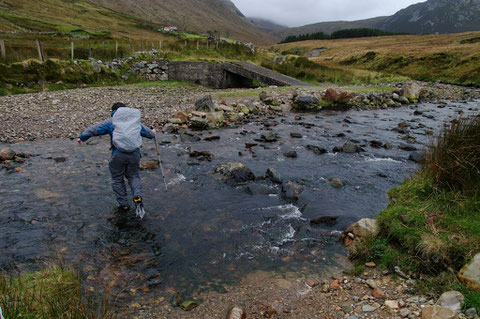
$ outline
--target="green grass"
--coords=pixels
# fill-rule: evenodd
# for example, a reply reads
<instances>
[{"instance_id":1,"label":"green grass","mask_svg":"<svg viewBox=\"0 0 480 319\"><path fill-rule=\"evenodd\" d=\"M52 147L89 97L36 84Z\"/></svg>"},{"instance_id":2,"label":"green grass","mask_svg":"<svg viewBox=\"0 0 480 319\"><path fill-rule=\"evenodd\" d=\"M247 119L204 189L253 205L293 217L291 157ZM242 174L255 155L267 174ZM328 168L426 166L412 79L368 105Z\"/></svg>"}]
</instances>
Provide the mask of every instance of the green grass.
<instances>
[{"instance_id":1,"label":"green grass","mask_svg":"<svg viewBox=\"0 0 480 319\"><path fill-rule=\"evenodd\" d=\"M92 298L85 295L82 291L80 278L73 270L64 268L59 266L52 266L37 272L26 273L16 277L0 273L0 303L5 319L22 318L68 318L77 319L114 318L113 312L109 309L106 303L100 304L96 304Z\"/></svg>"},{"instance_id":2,"label":"green grass","mask_svg":"<svg viewBox=\"0 0 480 319\"><path fill-rule=\"evenodd\" d=\"M379 265L391 269L398 265L406 272L423 276L424 280L420 284L420 289L438 294L450 289L457 289L465 293L467 307L474 307L480 310L480 293L469 289L456 279L456 273L480 251L480 192L478 188L480 162L479 158L480 138L480 117L456 120L451 126L446 128L432 144L427 152L426 161L419 173L399 186L388 192L390 203L387 208L378 215L377 220L380 230L379 237L369 238L357 247L356 257L362 262L374 259Z\"/></svg>"},{"instance_id":3,"label":"green grass","mask_svg":"<svg viewBox=\"0 0 480 319\"><path fill-rule=\"evenodd\" d=\"M331 83L340 85L357 84L373 84L395 82L408 79L406 77L389 75L384 73L361 70L355 70L337 66L333 67L313 62L304 57L290 57L282 64L278 64L270 61L262 63L262 66L313 84L324 83Z\"/></svg>"}]
</instances>

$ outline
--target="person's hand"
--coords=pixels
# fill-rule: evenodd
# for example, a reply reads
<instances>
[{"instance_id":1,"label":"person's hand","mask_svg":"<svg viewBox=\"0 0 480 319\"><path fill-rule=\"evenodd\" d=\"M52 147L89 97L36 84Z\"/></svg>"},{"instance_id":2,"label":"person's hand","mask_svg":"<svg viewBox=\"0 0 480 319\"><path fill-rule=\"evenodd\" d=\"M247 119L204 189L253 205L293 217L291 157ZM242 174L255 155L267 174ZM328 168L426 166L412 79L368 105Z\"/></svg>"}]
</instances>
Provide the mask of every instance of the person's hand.
<instances>
[{"instance_id":1,"label":"person's hand","mask_svg":"<svg viewBox=\"0 0 480 319\"><path fill-rule=\"evenodd\" d=\"M156 131L155 128L152 128L152 132L156 135Z\"/></svg>"},{"instance_id":2,"label":"person's hand","mask_svg":"<svg viewBox=\"0 0 480 319\"><path fill-rule=\"evenodd\" d=\"M83 144L82 143L81 139L77 139L77 144L79 145Z\"/></svg>"}]
</instances>

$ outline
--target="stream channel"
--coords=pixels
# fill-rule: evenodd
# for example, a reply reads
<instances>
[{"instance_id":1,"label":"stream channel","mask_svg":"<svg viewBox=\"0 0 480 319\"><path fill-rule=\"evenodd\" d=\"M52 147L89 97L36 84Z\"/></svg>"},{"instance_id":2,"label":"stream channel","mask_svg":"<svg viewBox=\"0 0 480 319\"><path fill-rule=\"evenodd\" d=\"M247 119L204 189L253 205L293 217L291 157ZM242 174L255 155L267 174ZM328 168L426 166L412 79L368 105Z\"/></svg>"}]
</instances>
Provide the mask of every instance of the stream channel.
<instances>
[{"instance_id":1,"label":"stream channel","mask_svg":"<svg viewBox=\"0 0 480 319\"><path fill-rule=\"evenodd\" d=\"M189 295L208 289L222 290L225 285L233 284L249 272L256 270L280 272L319 272L337 263L335 255L345 255L346 251L339 240L339 233L352 223L364 217L373 218L388 205L387 191L418 170L418 164L408 159L411 152L398 148L402 143L422 150L444 124L461 115L479 114L480 101L459 104L423 104L387 110L332 112L301 114L301 119L295 119L296 114L289 113L272 118L259 118L246 125L207 132L193 132L201 141L182 141L177 134L159 134L160 146L168 188L166 193L160 170L141 171L147 215L143 221L136 220L133 212L122 216L115 212L116 204L111 188L108 168L109 150L109 137L93 138L79 148L74 141L66 139L41 140L10 145L15 151L33 154L22 167L24 171L19 173L0 170L0 269L32 270L44 267L48 262L60 260L82 270L86 286L93 291L107 289L120 300L173 290ZM216 166L233 161L243 163L258 177L263 176L268 168L275 168L285 181L290 180L302 185L305 189L297 203L286 201L281 197L281 186L260 178L245 185L233 186L222 181L214 172ZM333 147L342 145L348 140L356 141L365 151L353 154L332 152ZM155 160L156 154L153 141L144 139L143 160ZM310 219L326 215L339 217L334 224L311 225ZM212 161L202 161L189 156L188 148L213 154ZM258 142L262 134L275 133L280 137L276 142ZM324 154L314 154L306 145L316 145L329 151ZM373 140L392 144L391 148L375 148L369 144ZM328 178L340 178L346 185L340 188L332 187ZM409 123L404 134L394 131L402 121ZM283 153L295 149L298 158L286 158ZM220 139L212 141L203 140L209 134L218 135ZM248 141L258 143L250 151L245 145ZM302 134L302 138L291 138L291 132ZM409 136L416 141L410 145L405 139Z\"/></svg>"}]
</instances>

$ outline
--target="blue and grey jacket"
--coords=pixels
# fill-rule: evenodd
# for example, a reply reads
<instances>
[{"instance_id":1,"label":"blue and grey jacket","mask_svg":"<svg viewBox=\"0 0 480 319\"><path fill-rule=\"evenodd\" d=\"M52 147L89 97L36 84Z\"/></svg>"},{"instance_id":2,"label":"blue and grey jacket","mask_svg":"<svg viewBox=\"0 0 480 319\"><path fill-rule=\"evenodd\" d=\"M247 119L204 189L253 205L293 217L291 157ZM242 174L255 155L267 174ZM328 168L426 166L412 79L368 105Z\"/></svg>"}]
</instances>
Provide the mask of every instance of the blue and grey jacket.
<instances>
[{"instance_id":1,"label":"blue and grey jacket","mask_svg":"<svg viewBox=\"0 0 480 319\"><path fill-rule=\"evenodd\" d=\"M103 121L99 123L93 125L87 128L79 137L80 140L84 142L88 140L90 137L104 135L109 134L111 140L113 135L114 127L112 118ZM141 136L151 139L155 138L155 135L152 130L145 126L146 125L141 124L141 133L140 131ZM111 141L112 153L119 153L120 151L116 149ZM115 114L115 111L111 113L111 117Z\"/></svg>"}]
</instances>

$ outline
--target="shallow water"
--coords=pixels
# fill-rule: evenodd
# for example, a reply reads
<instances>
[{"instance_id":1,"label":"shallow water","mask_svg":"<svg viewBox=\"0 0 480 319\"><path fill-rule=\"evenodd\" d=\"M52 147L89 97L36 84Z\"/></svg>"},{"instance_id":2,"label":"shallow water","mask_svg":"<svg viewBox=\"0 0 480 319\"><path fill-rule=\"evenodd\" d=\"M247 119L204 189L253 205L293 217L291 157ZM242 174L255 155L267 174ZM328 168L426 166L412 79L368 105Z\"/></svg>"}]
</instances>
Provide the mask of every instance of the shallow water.
<instances>
[{"instance_id":1,"label":"shallow water","mask_svg":"<svg viewBox=\"0 0 480 319\"><path fill-rule=\"evenodd\" d=\"M450 104L440 108L435 103L389 110L334 112L301 115L302 120L294 120L294 114L259 120L243 126L209 132L222 137L216 141L183 142L175 135L161 135L161 151L169 192L165 191L160 170L142 172L147 217L142 221L135 220L133 211L126 215L115 213L116 204L111 190L108 166L109 138L96 138L79 147L72 140L56 139L16 144L12 146L16 151L36 154L21 167L26 171L19 173L0 172L0 268L34 269L43 266L45 261L61 259L82 269L89 290L105 289L118 296L118 300L167 290L196 292L206 288L222 291L224 285L235 282L245 273L259 269L279 272L321 270L336 264L335 254L345 254L336 233L362 217L375 217L388 203L386 192L416 171L418 166L407 158L411 153L397 148L405 135L392 131L401 122L408 121L410 134L417 141L412 145L421 150L429 141L428 131L437 132L440 127L460 114L479 113L479 101L466 104ZM285 180L292 180L306 187L300 200L294 203L283 200L278 186L261 179L252 183L270 186L272 195L251 195L245 191L246 185L232 186L224 183L212 173L217 165L237 160L252 169L256 176L262 176L269 167L275 168ZM357 154L331 153L333 146L342 146L348 139L357 141L366 151ZM258 142L251 152L245 148L245 142L253 142L271 130L280 136L279 141L271 143ZM214 156L212 161L199 161L188 156L188 147L198 151L210 151ZM339 216L335 225L310 225L310 219L325 215ZM157 159L153 141L144 140L143 160ZM393 149L370 148L370 140L392 143ZM310 144L325 148L330 152L319 156L305 147ZM344 179L346 186L340 189L331 186L328 178ZM298 159L285 158L283 152L296 149ZM301 133L302 139L290 138L291 131ZM414 115L414 110L421 110L423 115ZM210 133L194 133L204 138Z\"/></svg>"}]
</instances>

